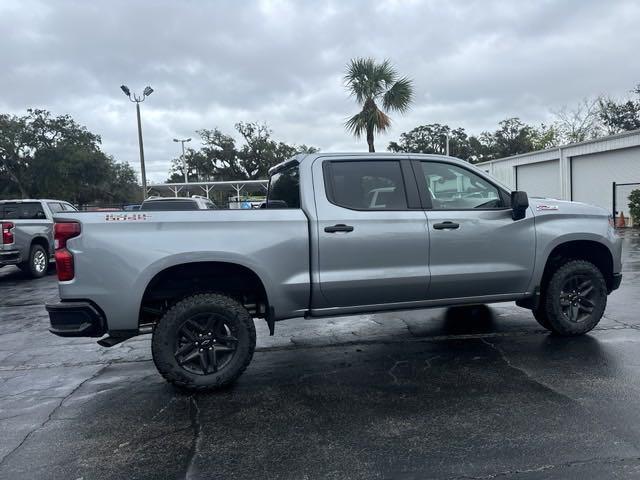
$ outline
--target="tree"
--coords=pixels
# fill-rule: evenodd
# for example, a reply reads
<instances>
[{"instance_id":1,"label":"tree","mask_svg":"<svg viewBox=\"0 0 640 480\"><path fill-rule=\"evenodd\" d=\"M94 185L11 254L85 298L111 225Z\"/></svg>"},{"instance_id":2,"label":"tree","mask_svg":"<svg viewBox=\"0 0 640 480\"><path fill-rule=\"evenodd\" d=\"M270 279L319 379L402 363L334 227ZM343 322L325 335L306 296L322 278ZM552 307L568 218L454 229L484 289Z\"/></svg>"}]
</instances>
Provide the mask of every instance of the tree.
<instances>
[{"instance_id":1,"label":"tree","mask_svg":"<svg viewBox=\"0 0 640 480\"><path fill-rule=\"evenodd\" d=\"M561 137L558 129L556 125L547 125L543 123L538 127L532 127L531 134L531 142L533 151L555 147L560 144Z\"/></svg>"},{"instance_id":2,"label":"tree","mask_svg":"<svg viewBox=\"0 0 640 480\"><path fill-rule=\"evenodd\" d=\"M592 99L585 98L573 108L569 108L565 105L559 110L552 112L555 117L555 125L560 143L575 143L597 138L602 134L603 127L600 112L600 98Z\"/></svg>"},{"instance_id":3,"label":"tree","mask_svg":"<svg viewBox=\"0 0 640 480\"><path fill-rule=\"evenodd\" d=\"M190 148L186 153L185 158L191 182L193 177L201 181L252 179L263 179L267 177L269 168L299 153L311 153L318 152L317 148L304 145L292 145L272 140L272 131L267 125L255 122L239 122L235 126L243 141L242 145L238 146L235 139L216 128L212 130L206 129L197 131L201 138L202 148L197 151ZM173 159L168 183L184 182L184 174L182 159Z\"/></svg>"},{"instance_id":4,"label":"tree","mask_svg":"<svg viewBox=\"0 0 640 480\"><path fill-rule=\"evenodd\" d=\"M599 99L600 117L609 134L614 134L626 131L640 129L640 83L632 92L638 96L638 99L630 99L621 103L616 102L615 100L609 97Z\"/></svg>"},{"instance_id":5,"label":"tree","mask_svg":"<svg viewBox=\"0 0 640 480\"><path fill-rule=\"evenodd\" d=\"M449 135L450 155L475 163L552 147L558 144L558 132L555 126L549 126L542 124L538 127L526 125L517 118L508 118L499 123L499 128L493 132L484 132L478 136L468 136L464 128L451 129L448 125L434 124L423 125L401 134L398 142L389 142L388 150L395 152L446 154L446 135Z\"/></svg>"},{"instance_id":6,"label":"tree","mask_svg":"<svg viewBox=\"0 0 640 480\"><path fill-rule=\"evenodd\" d=\"M413 83L408 77L400 77L387 59L378 65L373 58L359 58L351 60L347 68L347 72L344 78L346 86L350 93L362 107L361 111L349 119L345 124L346 129L358 139L365 133L368 145L369 152L374 152L374 133L383 133L388 129L391 123L390 117L384 112L395 111L401 113L407 111L413 99ZM382 110L377 104L382 103Z\"/></svg>"},{"instance_id":7,"label":"tree","mask_svg":"<svg viewBox=\"0 0 640 480\"><path fill-rule=\"evenodd\" d=\"M628 198L629 200L629 210L630 214L633 219L634 225L640 223L640 189L634 189L630 194Z\"/></svg>"},{"instance_id":8,"label":"tree","mask_svg":"<svg viewBox=\"0 0 640 480\"><path fill-rule=\"evenodd\" d=\"M426 153L429 154L446 154L446 142L447 134L449 137L449 155L467 160L470 156L471 150L469 143L469 139L464 128L451 129L448 125L443 125L435 123L416 127L410 131L401 134L398 142L389 142L388 151L397 152Z\"/></svg>"},{"instance_id":9,"label":"tree","mask_svg":"<svg viewBox=\"0 0 640 480\"><path fill-rule=\"evenodd\" d=\"M47 110L28 110L25 116L0 115L0 178L7 179L0 183L0 191L4 196L17 195L23 197L50 197L64 199L79 204L97 201L122 202L132 200L138 188L134 172L128 164L119 164L100 150L101 138L78 124L68 115L54 117Z\"/></svg>"}]
</instances>

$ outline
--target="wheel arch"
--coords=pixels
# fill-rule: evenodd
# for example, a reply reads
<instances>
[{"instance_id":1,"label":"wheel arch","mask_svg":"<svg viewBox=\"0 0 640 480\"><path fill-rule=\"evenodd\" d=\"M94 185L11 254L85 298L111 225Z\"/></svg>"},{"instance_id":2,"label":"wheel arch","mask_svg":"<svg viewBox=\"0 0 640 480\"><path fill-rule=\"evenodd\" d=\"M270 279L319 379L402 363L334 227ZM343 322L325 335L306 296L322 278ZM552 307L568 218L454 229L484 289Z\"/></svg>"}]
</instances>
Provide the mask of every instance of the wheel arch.
<instances>
[{"instance_id":1,"label":"wheel arch","mask_svg":"<svg viewBox=\"0 0 640 480\"><path fill-rule=\"evenodd\" d=\"M607 289L609 293L613 288L614 277L613 274L614 264L612 252L607 245L594 239L572 239L560 243L554 246L549 253L546 258L545 264L539 285L542 290L555 270L568 261L573 260L585 260L594 264L602 273L607 284Z\"/></svg>"},{"instance_id":2,"label":"wheel arch","mask_svg":"<svg viewBox=\"0 0 640 480\"><path fill-rule=\"evenodd\" d=\"M50 256L52 252L51 250L51 246L47 238L39 235L32 238L30 244L30 248L34 246L35 245L39 245L43 247L48 255Z\"/></svg>"},{"instance_id":3,"label":"wheel arch","mask_svg":"<svg viewBox=\"0 0 640 480\"><path fill-rule=\"evenodd\" d=\"M215 260L177 262L167 266L155 273L147 283L141 298L138 325L155 323L160 316L173 305L185 297L199 293L223 293L238 299L255 317L269 317L269 296L263 280L255 270L241 263Z\"/></svg>"}]
</instances>

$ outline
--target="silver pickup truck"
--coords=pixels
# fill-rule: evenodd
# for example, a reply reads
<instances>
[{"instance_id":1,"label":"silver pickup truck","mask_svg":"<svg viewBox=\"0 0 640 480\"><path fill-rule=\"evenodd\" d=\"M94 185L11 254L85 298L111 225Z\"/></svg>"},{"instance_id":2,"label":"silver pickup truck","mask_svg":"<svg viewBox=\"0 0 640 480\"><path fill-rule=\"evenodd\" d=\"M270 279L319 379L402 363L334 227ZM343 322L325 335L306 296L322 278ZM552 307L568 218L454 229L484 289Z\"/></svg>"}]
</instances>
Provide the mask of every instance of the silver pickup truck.
<instances>
[{"instance_id":1,"label":"silver pickup truck","mask_svg":"<svg viewBox=\"0 0 640 480\"><path fill-rule=\"evenodd\" d=\"M61 336L105 336L98 342L106 347L142 333L152 333L152 355L157 368L168 381L187 389L204 390L225 386L239 377L251 360L257 338L253 318L265 318L272 333L275 321L295 317L320 317L428 307L512 301L529 310L543 327L562 335L580 335L593 329L603 315L608 295L621 283L621 242L606 211L590 205L549 199L528 199L525 192L512 192L482 171L461 160L443 156L383 153L379 154L311 154L298 156L271 169L266 208L251 210L229 210L58 214L55 218L56 254L61 302L48 306L52 332Z\"/></svg>"},{"instance_id":2,"label":"silver pickup truck","mask_svg":"<svg viewBox=\"0 0 640 480\"><path fill-rule=\"evenodd\" d=\"M0 200L0 219L2 231L2 241L0 245L0 267L8 265L16 265L33 278L45 276L49 262L53 258L54 250L53 225L53 214L63 212L75 212L76 208L66 202L58 200L26 199L22 200Z\"/></svg>"}]
</instances>

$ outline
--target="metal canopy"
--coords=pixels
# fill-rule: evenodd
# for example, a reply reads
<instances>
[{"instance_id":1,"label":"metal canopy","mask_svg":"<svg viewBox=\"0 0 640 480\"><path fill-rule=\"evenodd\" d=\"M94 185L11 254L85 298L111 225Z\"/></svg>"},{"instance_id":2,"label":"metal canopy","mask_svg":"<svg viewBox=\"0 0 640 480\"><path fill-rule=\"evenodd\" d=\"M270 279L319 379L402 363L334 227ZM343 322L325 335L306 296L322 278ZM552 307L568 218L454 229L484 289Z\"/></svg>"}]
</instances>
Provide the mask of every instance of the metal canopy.
<instances>
[{"instance_id":1,"label":"metal canopy","mask_svg":"<svg viewBox=\"0 0 640 480\"><path fill-rule=\"evenodd\" d=\"M228 181L197 182L181 183L171 183L155 184L147 186L147 193L154 191L160 193L166 192L178 198L180 192L187 189L193 194L194 189L200 189L207 198L212 191L226 191L235 193L236 196L240 196L242 193L257 192L266 192L268 185L268 180L250 180Z\"/></svg>"}]
</instances>

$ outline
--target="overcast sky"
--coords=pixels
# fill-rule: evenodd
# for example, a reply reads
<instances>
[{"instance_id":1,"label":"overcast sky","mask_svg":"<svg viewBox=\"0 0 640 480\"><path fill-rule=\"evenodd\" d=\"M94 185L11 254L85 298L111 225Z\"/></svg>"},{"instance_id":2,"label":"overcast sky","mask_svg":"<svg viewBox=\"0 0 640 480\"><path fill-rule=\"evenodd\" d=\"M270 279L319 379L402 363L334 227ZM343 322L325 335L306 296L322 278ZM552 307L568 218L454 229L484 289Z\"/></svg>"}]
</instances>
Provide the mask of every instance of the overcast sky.
<instances>
[{"instance_id":1,"label":"overcast sky","mask_svg":"<svg viewBox=\"0 0 640 480\"><path fill-rule=\"evenodd\" d=\"M404 116L394 115L391 131L376 141L378 151L413 126L435 122L465 127L470 134L495 128L498 121L514 115L531 124L549 120L549 110L577 103L582 97L606 94L623 97L640 81L640 2L636 1L422 1L329 2L245 1L60 1L0 0L0 111L23 115L28 107L48 108L55 114L68 113L92 131L101 135L105 152L139 169L135 109L118 88L123 83L139 93L148 84L156 90L142 106L147 173L151 181L163 181L180 145L171 141L175 136L196 137L195 129L217 127L230 134L236 121L266 121L277 140L317 146L324 151L366 150L366 142L353 140L343 129L344 120L358 109L346 92L341 80L348 60L359 55L392 60L399 72L414 79L416 96L412 110Z\"/></svg>"}]
</instances>

